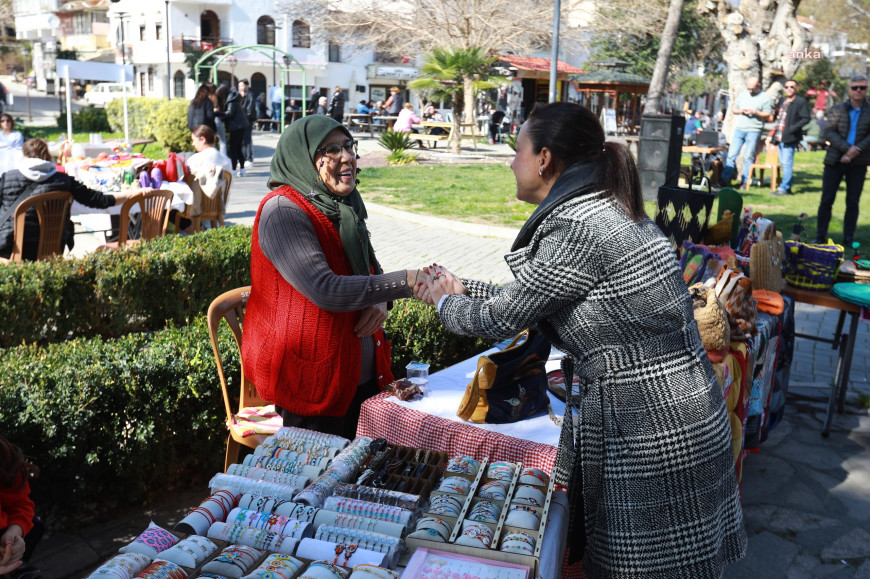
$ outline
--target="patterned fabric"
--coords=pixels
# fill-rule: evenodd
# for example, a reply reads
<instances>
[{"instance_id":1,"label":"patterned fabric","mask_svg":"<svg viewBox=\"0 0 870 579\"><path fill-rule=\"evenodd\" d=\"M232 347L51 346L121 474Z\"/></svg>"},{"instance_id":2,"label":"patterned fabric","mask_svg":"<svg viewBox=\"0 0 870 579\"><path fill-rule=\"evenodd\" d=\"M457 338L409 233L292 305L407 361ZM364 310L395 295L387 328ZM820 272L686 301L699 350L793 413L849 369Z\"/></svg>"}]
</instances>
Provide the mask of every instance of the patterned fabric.
<instances>
[{"instance_id":1,"label":"patterned fabric","mask_svg":"<svg viewBox=\"0 0 870 579\"><path fill-rule=\"evenodd\" d=\"M229 426L236 432L242 436L248 436L256 434L266 434L270 435L276 433L283 425L283 418L275 412L274 404L262 407L250 407L244 408L237 414L233 415L233 421Z\"/></svg>"},{"instance_id":2,"label":"patterned fabric","mask_svg":"<svg viewBox=\"0 0 870 579\"><path fill-rule=\"evenodd\" d=\"M441 304L440 318L452 332L503 339L535 325L548 329L555 345L572 356L581 384L580 421L576 433L578 475L571 487L582 485L582 505L572 504L572 525L584 524L587 543L583 564L587 577L721 577L724 565L743 556L746 540L734 470L729 422L722 393L700 340L685 283L667 240L649 219L635 224L612 202L593 193L567 201L541 222L527 245L505 257L517 281L500 288L468 281L468 294L448 296Z\"/></svg>"}]
</instances>

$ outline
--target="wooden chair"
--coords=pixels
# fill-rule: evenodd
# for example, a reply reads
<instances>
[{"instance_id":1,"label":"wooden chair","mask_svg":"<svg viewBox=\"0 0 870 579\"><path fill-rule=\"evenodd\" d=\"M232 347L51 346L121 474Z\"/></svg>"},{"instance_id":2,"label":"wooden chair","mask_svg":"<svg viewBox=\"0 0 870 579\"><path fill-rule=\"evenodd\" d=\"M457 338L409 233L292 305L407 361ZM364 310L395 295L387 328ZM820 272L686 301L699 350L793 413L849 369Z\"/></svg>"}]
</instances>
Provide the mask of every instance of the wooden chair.
<instances>
[{"instance_id":1,"label":"wooden chair","mask_svg":"<svg viewBox=\"0 0 870 579\"><path fill-rule=\"evenodd\" d=\"M192 175L187 175L184 179L194 192L194 196L200 196L200 215L192 215L193 205L186 205L184 211L176 213L174 223L176 233L181 232L180 223L182 218L192 221L192 233L200 233L202 221L209 221L211 228L223 227L225 210L232 178L232 172L224 170L223 175L224 185L214 198L210 198L203 193L197 179Z\"/></svg>"},{"instance_id":2,"label":"wooden chair","mask_svg":"<svg viewBox=\"0 0 870 579\"><path fill-rule=\"evenodd\" d=\"M143 240L150 240L165 235L168 226L169 212L169 206L173 198L173 193L168 190L153 190L146 193L135 194L125 201L121 207L119 223L119 236L117 241L101 245L98 249L114 249L133 246L138 244ZM140 205L141 229L140 239L134 240L128 240L129 234L130 210L136 203Z\"/></svg>"},{"instance_id":3,"label":"wooden chair","mask_svg":"<svg viewBox=\"0 0 870 579\"><path fill-rule=\"evenodd\" d=\"M242 330L242 321L247 300L250 293L250 285L226 292L218 297L210 304L207 315L207 323L221 385L226 414L226 424L229 430L224 469L238 460L242 445L255 448L281 427L281 418L274 411L274 406L266 406L266 401L259 397L254 386L245 376L244 369L241 370L240 391L238 398L238 411L234 413L235 402L229 391L218 340L220 323L222 319L226 321L233 333L237 347L241 352Z\"/></svg>"},{"instance_id":4,"label":"wooden chair","mask_svg":"<svg viewBox=\"0 0 870 579\"><path fill-rule=\"evenodd\" d=\"M69 211L73 198L72 194L66 191L50 191L35 195L20 202L13 215L13 246L8 262L21 262L23 258L23 252L26 214L31 207L35 209L39 225L39 239L36 260L43 260L56 255L63 255L63 234L68 218Z\"/></svg>"},{"instance_id":5,"label":"wooden chair","mask_svg":"<svg viewBox=\"0 0 870 579\"><path fill-rule=\"evenodd\" d=\"M747 180L743 188L748 190L749 186L753 179L755 170L759 170L759 183L763 184L765 170L770 170L771 174L771 191L775 191L779 182L781 175L780 165L778 159L778 146L773 144L767 144L765 154L766 156L765 163L760 162L761 153L757 154L755 162L751 164Z\"/></svg>"}]
</instances>

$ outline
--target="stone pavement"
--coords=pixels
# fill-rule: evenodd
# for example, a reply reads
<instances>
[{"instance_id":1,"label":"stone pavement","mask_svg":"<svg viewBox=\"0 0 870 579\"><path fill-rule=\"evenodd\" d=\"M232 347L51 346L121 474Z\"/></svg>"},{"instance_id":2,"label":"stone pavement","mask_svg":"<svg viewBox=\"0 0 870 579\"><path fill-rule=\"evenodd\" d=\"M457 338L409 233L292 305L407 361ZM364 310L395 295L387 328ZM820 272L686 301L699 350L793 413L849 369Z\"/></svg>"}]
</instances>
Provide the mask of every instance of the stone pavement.
<instances>
[{"instance_id":1,"label":"stone pavement","mask_svg":"<svg viewBox=\"0 0 870 579\"><path fill-rule=\"evenodd\" d=\"M870 415L849 404L846 415L835 415L829 439L819 436L835 360L829 346L797 339L786 416L757 453L745 457L742 490L749 545L746 558L726 569L726 578L786 577L792 579L815 577L870 578ZM463 275L498 282L510 281L510 274L502 259L517 230L456 222L412 214L369 204L369 224L379 257L386 270L415 267L437 261ZM206 496L206 488L179 492L146 508L120 512L108 522L46 536L36 553L34 564L42 569L48 579L81 578L146 527L149 520L171 526ZM256 161L246 177L235 179L226 220L234 224L251 224L260 199L266 192L267 163ZM853 402L857 392L870 392L867 367L870 342L867 325L860 323L848 399ZM833 334L837 315L823 308L798 304L795 322L800 333ZM256 159L268 159L277 139L273 134L256 134ZM507 161L510 152L483 146L480 155L500 155ZM364 159L378 148L364 138L361 149ZM76 253L88 250L87 235L83 235L81 244L77 238Z\"/></svg>"}]
</instances>

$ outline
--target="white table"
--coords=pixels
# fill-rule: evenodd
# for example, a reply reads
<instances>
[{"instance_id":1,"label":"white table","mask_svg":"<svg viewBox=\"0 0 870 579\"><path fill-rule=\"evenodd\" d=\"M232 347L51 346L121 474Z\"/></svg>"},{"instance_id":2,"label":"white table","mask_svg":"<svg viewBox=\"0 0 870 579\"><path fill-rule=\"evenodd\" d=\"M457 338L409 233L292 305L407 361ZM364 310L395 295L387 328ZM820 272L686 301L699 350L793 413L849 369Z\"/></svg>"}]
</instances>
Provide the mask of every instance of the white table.
<instances>
[{"instance_id":1,"label":"white table","mask_svg":"<svg viewBox=\"0 0 870 579\"><path fill-rule=\"evenodd\" d=\"M74 200L71 207L71 218L77 222L87 231L91 232L112 230L111 215L120 215L121 205L117 205L103 209L88 207ZM174 194L169 209L184 211L185 205L193 203L193 192L187 184L182 182L164 182L161 186L161 190L169 190ZM131 214L139 213L139 204L131 207Z\"/></svg>"}]
</instances>

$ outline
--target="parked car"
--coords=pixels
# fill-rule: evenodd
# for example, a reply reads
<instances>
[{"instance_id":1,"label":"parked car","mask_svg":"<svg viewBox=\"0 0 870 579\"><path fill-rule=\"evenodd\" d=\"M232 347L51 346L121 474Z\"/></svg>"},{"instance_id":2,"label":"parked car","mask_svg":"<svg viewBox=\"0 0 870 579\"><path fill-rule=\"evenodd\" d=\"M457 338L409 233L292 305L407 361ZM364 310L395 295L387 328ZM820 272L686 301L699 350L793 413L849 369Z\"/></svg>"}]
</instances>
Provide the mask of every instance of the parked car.
<instances>
[{"instance_id":1,"label":"parked car","mask_svg":"<svg viewBox=\"0 0 870 579\"><path fill-rule=\"evenodd\" d=\"M111 101L118 98L122 98L123 91L123 87L122 83L100 83L93 86L90 91L85 92L84 99L88 105L97 106L104 106ZM128 98L135 95L132 83L127 83L127 94Z\"/></svg>"}]
</instances>

